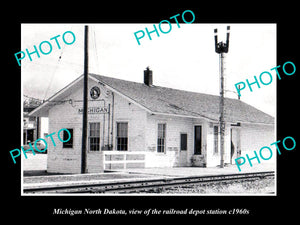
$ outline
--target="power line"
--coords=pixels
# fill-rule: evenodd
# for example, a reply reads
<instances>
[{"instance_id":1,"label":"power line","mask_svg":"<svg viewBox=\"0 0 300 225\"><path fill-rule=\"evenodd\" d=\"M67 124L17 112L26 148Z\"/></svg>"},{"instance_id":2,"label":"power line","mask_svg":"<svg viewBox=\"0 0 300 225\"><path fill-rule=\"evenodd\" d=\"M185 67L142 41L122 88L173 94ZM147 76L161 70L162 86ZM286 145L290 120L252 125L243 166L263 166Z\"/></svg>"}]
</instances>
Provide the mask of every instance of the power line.
<instances>
[{"instance_id":1,"label":"power line","mask_svg":"<svg viewBox=\"0 0 300 225\"><path fill-rule=\"evenodd\" d=\"M99 75L100 73L100 68L99 59L97 51L96 40L96 33L94 28L92 26L93 30L92 28L93 32L93 39L94 49L96 57L96 67L98 71Z\"/></svg>"},{"instance_id":2,"label":"power line","mask_svg":"<svg viewBox=\"0 0 300 225\"><path fill-rule=\"evenodd\" d=\"M61 59L63 52L63 51L65 47L65 45L62 50L58 60L55 66L53 73L51 75L50 82L48 83L48 87L46 89L45 94L43 100L45 100L49 90L52 84L54 77L55 74L59 64L60 64Z\"/></svg>"},{"instance_id":3,"label":"power line","mask_svg":"<svg viewBox=\"0 0 300 225\"><path fill-rule=\"evenodd\" d=\"M33 97L23 94L23 96L27 98L32 99L39 101L43 101L44 100Z\"/></svg>"},{"instance_id":4,"label":"power line","mask_svg":"<svg viewBox=\"0 0 300 225\"><path fill-rule=\"evenodd\" d=\"M60 55L54 69L53 73L51 75L50 82L48 83L48 87L46 89L45 94L43 100L45 100L47 95L48 95L49 90L51 86L56 72L59 64L60 64L62 56L64 52L64 50L66 46L65 44L61 50ZM71 29L69 30L72 30L72 26Z\"/></svg>"}]
</instances>

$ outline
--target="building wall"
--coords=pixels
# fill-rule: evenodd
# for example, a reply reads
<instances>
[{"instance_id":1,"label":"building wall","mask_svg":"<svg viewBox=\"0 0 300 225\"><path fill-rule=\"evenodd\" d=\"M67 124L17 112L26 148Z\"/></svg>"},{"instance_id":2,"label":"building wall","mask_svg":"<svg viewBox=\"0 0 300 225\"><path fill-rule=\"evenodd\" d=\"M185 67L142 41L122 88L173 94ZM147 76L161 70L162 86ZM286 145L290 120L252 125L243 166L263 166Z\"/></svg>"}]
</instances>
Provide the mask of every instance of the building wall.
<instances>
[{"instance_id":1,"label":"building wall","mask_svg":"<svg viewBox=\"0 0 300 225\"><path fill-rule=\"evenodd\" d=\"M113 141L114 149L116 149L117 142L116 138L117 132L117 122L128 122L128 151L145 151L145 143L146 135L145 137L146 129L146 122L147 120L146 111L140 107L126 99L120 95L115 93L114 96L114 116L113 127L114 125L113 134Z\"/></svg>"},{"instance_id":2,"label":"building wall","mask_svg":"<svg viewBox=\"0 0 300 225\"><path fill-rule=\"evenodd\" d=\"M274 126L270 125L243 124L239 127L233 126L227 122L225 130L225 145L224 164L235 164L235 160L237 157L237 150L240 149L241 151L241 156L246 158L246 153L251 158L255 156L253 152L255 149L259 153L260 148L264 146L268 146L275 149L269 145L275 141ZM210 167L220 165L220 134L218 137L218 154L214 154L214 139L213 126L218 124L212 124L208 127L207 140L207 166ZM239 136L238 144L236 141L234 144L235 150L234 154L231 160L231 129L235 129ZM274 163L275 157L270 160L266 161L260 160L266 163ZM258 162L256 159L251 161L253 164ZM268 156L267 150L265 155ZM272 155L274 156L274 150Z\"/></svg>"},{"instance_id":3,"label":"building wall","mask_svg":"<svg viewBox=\"0 0 300 225\"><path fill-rule=\"evenodd\" d=\"M208 124L205 120L186 118L171 116L154 115L148 114L147 118L146 141L146 149L147 153L146 162L146 167L165 167L188 166L206 166L207 142L207 137L206 133ZM166 123L166 149L164 153L157 152L157 133L159 123ZM202 125L202 155L194 155L194 125ZM187 133L187 151L180 150L180 133Z\"/></svg>"},{"instance_id":4,"label":"building wall","mask_svg":"<svg viewBox=\"0 0 300 225\"><path fill-rule=\"evenodd\" d=\"M203 119L195 119L172 116L153 115L123 96L114 92L107 87L96 82L90 79L88 91L94 86L100 87L101 95L97 101L89 101L89 107L106 107L111 112L108 114L88 114L88 122L100 122L100 144L101 148L100 151L87 151L87 166L88 172L102 172L104 168L103 165L103 154L101 150L108 150L107 145L112 145L112 150L116 152L116 144L117 122L128 122L128 152L141 152L145 153L145 167L164 167L187 166L194 166L211 167L220 165L220 135L218 135L218 153L214 155L214 137L213 126L218 125ZM70 99L73 101L58 102L49 110L49 134L56 132L53 136L56 145L55 147L48 137L48 153L47 168L48 172L73 173L80 173L81 169L81 155L82 113L78 112L83 105L82 101L75 101L82 99L82 89L75 89L70 91L70 95L65 97L65 101ZM248 152L250 155L253 150L258 150L263 146L268 146L274 141L274 126L269 126L247 125L243 124L240 128L240 142L243 157ZM62 128L73 128L73 148L63 148L63 143L58 140L57 133ZM157 153L157 133L159 123L166 123L166 144L164 153ZM194 155L194 125L201 125L202 129L202 155ZM230 163L231 140L230 133L231 125L226 123L225 138L225 163ZM180 133L187 133L187 151L180 151Z\"/></svg>"},{"instance_id":5,"label":"building wall","mask_svg":"<svg viewBox=\"0 0 300 225\"><path fill-rule=\"evenodd\" d=\"M214 123L199 119L184 118L176 117L153 115L148 114L146 136L147 156L146 167L168 167L185 166L208 167L212 167L220 165L220 134L218 134L218 153L214 154L214 135L213 126L218 126L218 123ZM157 153L157 131L158 123L166 123L166 153ZM226 124L225 132L224 159L224 164L229 164L231 155L231 142L230 131L231 127L230 124ZM194 155L194 127L199 124L202 128L202 155ZM180 151L180 133L187 133L187 151Z\"/></svg>"},{"instance_id":6,"label":"building wall","mask_svg":"<svg viewBox=\"0 0 300 225\"><path fill-rule=\"evenodd\" d=\"M46 117L40 117L40 132L39 130L40 137L38 138L45 138L46 135L48 135L48 123L49 125L48 121L48 118Z\"/></svg>"},{"instance_id":7,"label":"building wall","mask_svg":"<svg viewBox=\"0 0 300 225\"><path fill-rule=\"evenodd\" d=\"M253 151L256 151L259 156L259 151L263 146L267 146L271 148L273 151L273 155L271 159L266 161L260 159L261 163L274 163L276 158L277 152L277 151L274 145L270 147L270 144L276 141L275 133L273 125L260 125L242 124L241 129L241 156L246 158L246 154L248 154L250 159L251 158L255 156ZM253 164L258 163L256 159L250 161ZM267 151L266 150L265 157L269 156Z\"/></svg>"},{"instance_id":8,"label":"building wall","mask_svg":"<svg viewBox=\"0 0 300 225\"><path fill-rule=\"evenodd\" d=\"M207 167L215 166L220 164L220 135L218 135L218 153L215 153L214 150L214 133L213 126L215 126L219 124L209 123L207 130L207 149L208 149L206 157L207 157ZM218 127L219 129L219 126Z\"/></svg>"},{"instance_id":9,"label":"building wall","mask_svg":"<svg viewBox=\"0 0 300 225\"><path fill-rule=\"evenodd\" d=\"M100 88L101 94L97 100L104 99L105 101L91 101L90 93L88 107L105 107L108 109L110 104L110 114L88 114L88 122L100 122L100 144L101 148L100 151L91 151L87 150L87 166L88 172L103 172L103 156L101 150L107 150L107 145L113 145L112 151L116 150L116 142L117 122L128 122L128 151L145 151L146 111L136 105L120 95L116 93L112 93L108 88L89 79L88 93L92 87L96 86ZM48 153L47 168L48 172L71 173L80 173L81 169L81 156L82 122L82 114L77 110L82 109L83 105L82 101L76 101L82 99L82 89L72 90L72 94L66 97L65 100L72 99L72 104L68 101L63 103L59 103L50 109L49 114L49 134L56 132L63 128L73 128L73 148L63 148L63 143L58 140L57 136L53 136L57 145L55 147L50 143L48 147Z\"/></svg>"},{"instance_id":10,"label":"building wall","mask_svg":"<svg viewBox=\"0 0 300 225\"><path fill-rule=\"evenodd\" d=\"M191 147L191 141L189 140L191 137L190 122L183 118L171 117L155 115L148 114L147 121L147 126L146 131L147 135L146 142L146 148L147 152L146 161L146 167L164 167L183 166L187 166L187 151L180 151L180 133L187 133L188 141L187 145L188 151ZM157 152L158 123L166 123L166 134L165 153Z\"/></svg>"},{"instance_id":11,"label":"building wall","mask_svg":"<svg viewBox=\"0 0 300 225\"><path fill-rule=\"evenodd\" d=\"M65 97L65 100L72 99L72 104L68 101L61 103L57 102L57 104L49 110L49 134L54 132L56 133L63 128L73 128L73 148L63 148L63 143L59 141L57 135L53 136L57 145L55 146L51 143L49 144L48 149L47 172L70 173L81 173L81 158L82 124L82 113L79 113L79 109L83 107L82 98L82 89L76 89L78 90L73 90L71 95ZM103 172L102 156L101 151L89 151L89 148L87 151L87 168L88 172ZM103 146L107 136L103 137L104 114L88 114L88 122L100 122L100 146ZM106 95L105 88L101 86L97 83L89 79L89 85L88 90L94 86L98 86L101 91L100 99L102 98L106 100L106 107L108 104L110 97ZM103 101L90 101L88 107L101 107L105 105ZM89 100L91 99L89 94Z\"/></svg>"}]
</instances>

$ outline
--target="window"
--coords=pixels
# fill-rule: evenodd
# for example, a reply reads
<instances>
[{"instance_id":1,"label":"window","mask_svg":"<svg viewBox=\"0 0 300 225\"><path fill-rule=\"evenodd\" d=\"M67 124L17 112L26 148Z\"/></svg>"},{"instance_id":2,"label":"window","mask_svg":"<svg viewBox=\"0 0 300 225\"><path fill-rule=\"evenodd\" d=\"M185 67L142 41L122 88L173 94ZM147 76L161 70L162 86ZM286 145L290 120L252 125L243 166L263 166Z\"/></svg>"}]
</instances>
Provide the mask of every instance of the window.
<instances>
[{"instance_id":1,"label":"window","mask_svg":"<svg viewBox=\"0 0 300 225\"><path fill-rule=\"evenodd\" d=\"M92 151L99 151L100 149L100 123L96 123L98 122L94 123L89 123L89 150Z\"/></svg>"},{"instance_id":2,"label":"window","mask_svg":"<svg viewBox=\"0 0 300 225\"><path fill-rule=\"evenodd\" d=\"M218 126L214 126L213 128L214 136L214 154L217 154L218 152Z\"/></svg>"},{"instance_id":3,"label":"window","mask_svg":"<svg viewBox=\"0 0 300 225\"><path fill-rule=\"evenodd\" d=\"M128 123L126 122L118 122L117 125L117 150L122 151L127 151L128 149Z\"/></svg>"},{"instance_id":4,"label":"window","mask_svg":"<svg viewBox=\"0 0 300 225\"><path fill-rule=\"evenodd\" d=\"M158 131L157 148L157 152L159 152L164 153L165 151L165 145L166 129L166 124L158 124Z\"/></svg>"},{"instance_id":5,"label":"window","mask_svg":"<svg viewBox=\"0 0 300 225\"><path fill-rule=\"evenodd\" d=\"M185 133L181 133L180 136L180 150L182 151L186 151L187 149L187 134Z\"/></svg>"},{"instance_id":6,"label":"window","mask_svg":"<svg viewBox=\"0 0 300 225\"><path fill-rule=\"evenodd\" d=\"M68 139L70 140L66 142L63 142L63 148L73 148L73 129L71 128L67 128L67 129L70 133L71 136L70 139L69 138L69 135L67 131L65 130L63 130L63 140L68 140Z\"/></svg>"}]
</instances>

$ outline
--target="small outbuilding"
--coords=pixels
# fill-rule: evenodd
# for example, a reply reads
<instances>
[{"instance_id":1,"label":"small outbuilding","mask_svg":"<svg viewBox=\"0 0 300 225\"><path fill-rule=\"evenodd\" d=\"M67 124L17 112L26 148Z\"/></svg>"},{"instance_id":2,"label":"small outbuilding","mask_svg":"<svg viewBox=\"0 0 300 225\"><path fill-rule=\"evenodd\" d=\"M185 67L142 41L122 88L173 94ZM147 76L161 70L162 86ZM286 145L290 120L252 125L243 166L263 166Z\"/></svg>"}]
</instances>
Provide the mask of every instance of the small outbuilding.
<instances>
[{"instance_id":1,"label":"small outbuilding","mask_svg":"<svg viewBox=\"0 0 300 225\"><path fill-rule=\"evenodd\" d=\"M152 70L146 69L144 73L144 83L138 83L89 73L88 82L88 130L87 153L87 169L90 173L117 169L147 167L210 167L220 165L220 155L219 96L192 92L157 86L153 84ZM72 136L69 141L63 143L57 140L55 147L49 137L47 167L48 172L63 173L81 173L82 115L83 109L83 74L50 98L37 108L30 112L30 116L41 116L49 118L49 134L56 132L63 128L67 128ZM237 99L225 98L225 152L224 156L225 164L234 164L236 158L259 149L263 146L267 146L275 141L274 122L273 117Z\"/></svg>"}]
</instances>

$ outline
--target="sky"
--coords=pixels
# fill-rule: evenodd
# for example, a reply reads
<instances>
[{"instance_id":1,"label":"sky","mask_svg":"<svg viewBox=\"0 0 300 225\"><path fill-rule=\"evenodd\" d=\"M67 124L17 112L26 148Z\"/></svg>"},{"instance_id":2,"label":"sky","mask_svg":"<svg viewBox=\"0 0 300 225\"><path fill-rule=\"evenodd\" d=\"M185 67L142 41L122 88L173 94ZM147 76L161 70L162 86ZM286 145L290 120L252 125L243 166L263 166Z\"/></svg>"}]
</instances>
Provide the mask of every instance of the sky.
<instances>
[{"instance_id":1,"label":"sky","mask_svg":"<svg viewBox=\"0 0 300 225\"><path fill-rule=\"evenodd\" d=\"M214 38L214 28L218 29L219 41L225 41L227 25L231 26L229 51L225 57L225 97L237 98L236 90L234 85L239 82L254 81L254 76L258 77L264 71L269 71L273 76L273 82L268 86L261 85L260 90L256 85L252 85L253 93L247 88L241 91L241 100L273 116L276 115L276 78L275 71L269 70L276 66L276 24L205 24L196 23L186 24L182 22L179 29L175 22L170 32L166 34L159 32L159 38L155 33L151 33L152 41L146 36L140 40L141 46L137 43L134 33L140 30L153 30L153 24L112 24L21 24L21 52L26 49L30 52L34 51L34 44L37 48L42 41L49 41L52 45L52 52L47 55L40 54L40 58L35 54L31 55L32 61L26 56L21 62L22 90L23 94L40 99L47 99L74 80L83 74L84 25L89 25L89 72L121 79L143 83L143 72L148 65L153 72L153 81L154 85L208 94L219 95L219 55L215 53ZM74 43L70 45L65 44L61 38L66 31L72 31L75 35L76 39ZM62 49L57 48L55 41L50 38L60 35L57 39ZM162 27L163 30L168 30L168 27ZM66 35L67 41L72 38ZM44 45L45 52L48 46Z\"/></svg>"}]
</instances>

